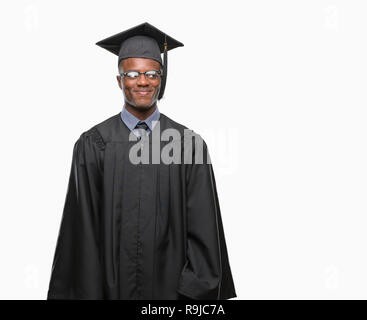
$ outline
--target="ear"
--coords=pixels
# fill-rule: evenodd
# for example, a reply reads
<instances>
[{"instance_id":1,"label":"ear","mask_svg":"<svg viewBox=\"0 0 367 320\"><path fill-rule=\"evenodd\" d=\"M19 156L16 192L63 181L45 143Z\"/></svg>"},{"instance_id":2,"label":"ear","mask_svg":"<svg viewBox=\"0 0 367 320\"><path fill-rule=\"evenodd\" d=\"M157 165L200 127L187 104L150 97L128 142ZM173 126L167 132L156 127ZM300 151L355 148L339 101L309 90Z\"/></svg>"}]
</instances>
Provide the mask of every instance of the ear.
<instances>
[{"instance_id":1,"label":"ear","mask_svg":"<svg viewBox=\"0 0 367 320\"><path fill-rule=\"evenodd\" d=\"M122 91L121 79L121 76L117 75L116 78L119 86Z\"/></svg>"}]
</instances>

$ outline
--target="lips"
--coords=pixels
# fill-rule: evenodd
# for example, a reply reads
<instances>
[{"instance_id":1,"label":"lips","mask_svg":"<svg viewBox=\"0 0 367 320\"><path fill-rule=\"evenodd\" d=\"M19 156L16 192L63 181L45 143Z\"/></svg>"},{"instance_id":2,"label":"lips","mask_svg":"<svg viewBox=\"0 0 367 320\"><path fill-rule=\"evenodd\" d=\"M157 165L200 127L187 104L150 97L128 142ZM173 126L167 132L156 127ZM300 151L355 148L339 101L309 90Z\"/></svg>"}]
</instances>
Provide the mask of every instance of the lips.
<instances>
[{"instance_id":1,"label":"lips","mask_svg":"<svg viewBox=\"0 0 367 320\"><path fill-rule=\"evenodd\" d=\"M144 91L135 91L136 94L144 96L148 95L153 91L146 91L142 90Z\"/></svg>"}]
</instances>

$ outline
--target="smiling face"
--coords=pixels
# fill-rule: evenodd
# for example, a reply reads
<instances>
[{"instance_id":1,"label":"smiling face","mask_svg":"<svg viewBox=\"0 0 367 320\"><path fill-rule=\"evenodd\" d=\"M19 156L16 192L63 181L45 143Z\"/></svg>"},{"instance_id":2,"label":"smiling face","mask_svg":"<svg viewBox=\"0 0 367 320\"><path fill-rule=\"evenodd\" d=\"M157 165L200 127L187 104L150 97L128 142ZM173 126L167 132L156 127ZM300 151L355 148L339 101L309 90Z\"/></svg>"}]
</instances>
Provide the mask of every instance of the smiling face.
<instances>
[{"instance_id":1,"label":"smiling face","mask_svg":"<svg viewBox=\"0 0 367 320\"><path fill-rule=\"evenodd\" d=\"M160 91L161 83L161 78L154 80L150 80L145 78L144 74L142 74L136 79L128 79L125 77L117 76L118 85L122 90L124 95L125 103L132 108L137 109L140 111L144 111L148 110L155 105ZM121 73L129 71L135 71L144 72L150 70L160 70L161 68L160 63L154 60L145 58L127 58L122 60L119 66L119 72Z\"/></svg>"}]
</instances>

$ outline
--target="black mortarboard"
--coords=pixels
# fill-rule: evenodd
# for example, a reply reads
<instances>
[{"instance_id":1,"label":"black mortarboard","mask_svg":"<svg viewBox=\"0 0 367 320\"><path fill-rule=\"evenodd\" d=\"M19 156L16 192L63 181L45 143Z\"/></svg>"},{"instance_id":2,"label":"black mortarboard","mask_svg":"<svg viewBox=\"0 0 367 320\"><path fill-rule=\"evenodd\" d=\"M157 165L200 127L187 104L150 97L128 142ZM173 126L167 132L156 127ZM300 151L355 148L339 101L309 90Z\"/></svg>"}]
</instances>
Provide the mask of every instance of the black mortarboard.
<instances>
[{"instance_id":1,"label":"black mortarboard","mask_svg":"<svg viewBox=\"0 0 367 320\"><path fill-rule=\"evenodd\" d=\"M161 99L163 96L167 78L167 51L184 45L182 43L174 39L147 22L141 24L119 33L96 43L99 46L119 56L118 62L118 66L122 60L129 57L148 58L158 61L163 68L162 83L160 93L158 99ZM162 64L161 53L164 53L164 61Z\"/></svg>"}]
</instances>

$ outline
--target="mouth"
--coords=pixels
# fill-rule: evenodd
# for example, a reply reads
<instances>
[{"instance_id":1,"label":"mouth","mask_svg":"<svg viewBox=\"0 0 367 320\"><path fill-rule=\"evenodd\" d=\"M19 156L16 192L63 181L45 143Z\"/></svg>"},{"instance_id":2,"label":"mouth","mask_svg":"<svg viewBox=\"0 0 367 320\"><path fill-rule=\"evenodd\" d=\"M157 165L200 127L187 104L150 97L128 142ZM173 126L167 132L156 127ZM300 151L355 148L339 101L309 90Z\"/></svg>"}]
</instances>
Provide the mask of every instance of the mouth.
<instances>
[{"instance_id":1,"label":"mouth","mask_svg":"<svg viewBox=\"0 0 367 320\"><path fill-rule=\"evenodd\" d=\"M135 91L134 90L135 94L142 96L145 96L149 95L152 91L140 90L142 91Z\"/></svg>"}]
</instances>

